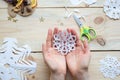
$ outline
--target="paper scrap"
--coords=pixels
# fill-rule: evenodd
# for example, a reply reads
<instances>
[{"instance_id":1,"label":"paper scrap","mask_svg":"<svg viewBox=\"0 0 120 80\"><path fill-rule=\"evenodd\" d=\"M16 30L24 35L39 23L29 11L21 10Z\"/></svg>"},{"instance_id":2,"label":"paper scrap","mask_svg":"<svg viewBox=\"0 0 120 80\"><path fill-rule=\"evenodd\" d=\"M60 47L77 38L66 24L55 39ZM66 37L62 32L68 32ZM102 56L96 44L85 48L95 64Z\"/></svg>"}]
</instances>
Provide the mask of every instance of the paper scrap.
<instances>
[{"instance_id":1,"label":"paper scrap","mask_svg":"<svg viewBox=\"0 0 120 80\"><path fill-rule=\"evenodd\" d=\"M70 1L73 5L77 5L81 3L83 1L81 0L70 0Z\"/></svg>"},{"instance_id":2,"label":"paper scrap","mask_svg":"<svg viewBox=\"0 0 120 80\"><path fill-rule=\"evenodd\" d=\"M93 4L97 2L97 0L70 0L71 4L76 5L78 5L83 2L89 5Z\"/></svg>"}]
</instances>

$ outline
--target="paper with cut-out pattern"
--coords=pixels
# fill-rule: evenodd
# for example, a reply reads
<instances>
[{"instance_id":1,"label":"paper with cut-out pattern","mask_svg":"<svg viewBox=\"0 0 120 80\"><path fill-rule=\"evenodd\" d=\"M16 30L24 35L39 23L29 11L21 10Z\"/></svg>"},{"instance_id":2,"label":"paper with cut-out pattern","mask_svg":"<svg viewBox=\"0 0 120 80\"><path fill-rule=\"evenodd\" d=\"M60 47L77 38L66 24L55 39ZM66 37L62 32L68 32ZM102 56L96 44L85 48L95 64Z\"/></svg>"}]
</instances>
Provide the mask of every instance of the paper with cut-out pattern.
<instances>
[{"instance_id":1,"label":"paper with cut-out pattern","mask_svg":"<svg viewBox=\"0 0 120 80\"><path fill-rule=\"evenodd\" d=\"M22 47L18 47L17 44L17 40L13 38L5 38L3 42L3 44L0 49L0 80L27 80L27 79L26 75L34 73L36 69L36 63L30 60L29 60L28 56L29 58L31 51L30 47L26 45Z\"/></svg>"}]
</instances>

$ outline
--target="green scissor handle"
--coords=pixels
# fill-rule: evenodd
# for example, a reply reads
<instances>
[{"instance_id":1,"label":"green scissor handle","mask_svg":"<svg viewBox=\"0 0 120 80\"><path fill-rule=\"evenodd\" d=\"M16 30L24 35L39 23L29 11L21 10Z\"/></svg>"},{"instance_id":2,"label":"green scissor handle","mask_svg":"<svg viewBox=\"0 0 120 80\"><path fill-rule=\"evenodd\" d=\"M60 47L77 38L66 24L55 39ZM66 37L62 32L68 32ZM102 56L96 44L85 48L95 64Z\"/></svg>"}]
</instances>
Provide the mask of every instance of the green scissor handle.
<instances>
[{"instance_id":1,"label":"green scissor handle","mask_svg":"<svg viewBox=\"0 0 120 80\"><path fill-rule=\"evenodd\" d=\"M96 38L96 34L95 30L87 26L84 26L80 28L80 34L81 32L80 36L81 40L83 40L87 38L88 42L89 42L95 38Z\"/></svg>"}]
</instances>

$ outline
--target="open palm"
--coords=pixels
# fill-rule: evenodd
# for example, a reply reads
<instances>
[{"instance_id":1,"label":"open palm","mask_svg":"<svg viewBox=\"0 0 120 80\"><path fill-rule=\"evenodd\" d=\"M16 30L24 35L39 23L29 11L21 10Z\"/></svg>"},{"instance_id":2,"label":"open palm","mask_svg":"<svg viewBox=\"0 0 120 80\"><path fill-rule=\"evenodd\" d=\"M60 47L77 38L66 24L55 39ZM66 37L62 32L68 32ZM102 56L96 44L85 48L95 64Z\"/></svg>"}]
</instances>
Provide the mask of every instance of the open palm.
<instances>
[{"instance_id":1,"label":"open palm","mask_svg":"<svg viewBox=\"0 0 120 80\"><path fill-rule=\"evenodd\" d=\"M75 35L77 36L76 47L76 49L68 54L66 57L67 65L70 71L73 76L76 75L77 72L80 72L88 69L88 67L90 60L90 54L91 56L90 51L88 47L88 44L85 40L82 44L81 40L79 40L79 39L76 32L74 30L70 29L69 28L69 32L70 32Z\"/></svg>"},{"instance_id":2,"label":"open palm","mask_svg":"<svg viewBox=\"0 0 120 80\"><path fill-rule=\"evenodd\" d=\"M52 46L52 42L53 34L57 33L58 31L57 27L56 29L55 27L54 32L52 35L52 30L50 29L49 28L47 37L46 44L44 44L42 45L43 55L45 61L48 66L51 70L52 71L60 73L62 72L62 73L66 74L66 65L65 56L62 55L55 50Z\"/></svg>"}]
</instances>

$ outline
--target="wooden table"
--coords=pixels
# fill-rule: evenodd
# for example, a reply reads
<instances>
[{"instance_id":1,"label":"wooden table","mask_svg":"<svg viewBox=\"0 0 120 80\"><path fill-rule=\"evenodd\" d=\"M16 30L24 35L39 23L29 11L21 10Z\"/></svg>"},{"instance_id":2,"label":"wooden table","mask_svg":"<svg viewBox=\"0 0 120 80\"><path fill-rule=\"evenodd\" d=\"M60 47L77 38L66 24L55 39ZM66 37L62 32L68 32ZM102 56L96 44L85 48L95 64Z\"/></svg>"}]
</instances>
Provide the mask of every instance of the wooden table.
<instances>
[{"instance_id":1,"label":"wooden table","mask_svg":"<svg viewBox=\"0 0 120 80\"><path fill-rule=\"evenodd\" d=\"M64 7L66 5L68 6L68 10L71 11L72 11L75 9L79 9L80 11L79 15L85 15L85 20L87 25L92 26L96 30L98 35L102 35L106 41L106 45L104 46L100 46L97 42L96 40L90 42L90 47L92 54L92 59L89 67L89 71L91 80L110 80L105 78L104 78L102 74L99 70L100 64L99 65L99 60L103 58L107 55L109 54L110 55L118 57L120 60L120 20L113 20L108 18L103 11L103 4L105 0L98 0L96 4L89 6L88 6L85 4L81 4L77 6L74 6L70 4L69 0L38 0L38 6L36 10L32 16L26 17L25 18L18 15L17 15L16 19L18 20L17 22L13 22L8 20L7 5L3 0L0 0L0 43L2 43L3 39L6 37L10 37L17 38L19 45L28 44L32 49L32 55L34 59L37 63L37 70L35 74L29 76L29 80L49 80L50 72L43 60L41 46L43 42L45 42L47 31L50 28L58 27L61 29L66 29L67 27L74 28L79 34L79 29L72 17L67 19L65 17L64 19L66 10ZM71 80L70 77L69 73L67 76L67 80ZM43 22L41 22L41 17L45 18ZM119 80L120 78L120 77L117 77L116 80Z\"/></svg>"}]
</instances>

